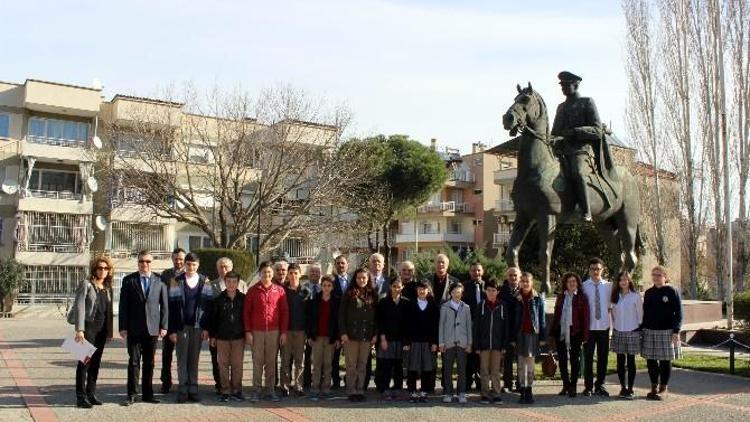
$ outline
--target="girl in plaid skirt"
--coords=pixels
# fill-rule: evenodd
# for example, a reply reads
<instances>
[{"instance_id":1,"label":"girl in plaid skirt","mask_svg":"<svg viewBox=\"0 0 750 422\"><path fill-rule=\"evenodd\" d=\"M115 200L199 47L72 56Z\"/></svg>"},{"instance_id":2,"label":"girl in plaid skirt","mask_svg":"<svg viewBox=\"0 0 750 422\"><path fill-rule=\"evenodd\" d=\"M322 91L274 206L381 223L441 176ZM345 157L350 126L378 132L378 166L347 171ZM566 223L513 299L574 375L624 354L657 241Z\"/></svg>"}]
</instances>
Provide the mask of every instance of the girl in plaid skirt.
<instances>
[{"instance_id":1,"label":"girl in plaid skirt","mask_svg":"<svg viewBox=\"0 0 750 422\"><path fill-rule=\"evenodd\" d=\"M619 395L622 398L633 399L633 386L636 372L635 357L641 350L641 332L639 328L642 321L643 303L640 293L636 291L630 274L626 272L620 272L617 277L617 286L612 290L611 303L611 311L613 330L611 345L611 350L617 354L617 372L621 387ZM626 381L626 362L627 364L627 384Z\"/></svg>"},{"instance_id":2,"label":"girl in plaid skirt","mask_svg":"<svg viewBox=\"0 0 750 422\"><path fill-rule=\"evenodd\" d=\"M652 269L652 278L653 286L645 292L643 303L643 335L642 356L647 359L648 370L651 383L651 392L647 394L647 398L653 400L661 400L663 394L667 393L667 387L671 372L671 361L679 356L680 341L679 334L682 322L682 309L680 297L676 290L667 284L668 280L667 270L662 266L657 266Z\"/></svg>"}]
</instances>

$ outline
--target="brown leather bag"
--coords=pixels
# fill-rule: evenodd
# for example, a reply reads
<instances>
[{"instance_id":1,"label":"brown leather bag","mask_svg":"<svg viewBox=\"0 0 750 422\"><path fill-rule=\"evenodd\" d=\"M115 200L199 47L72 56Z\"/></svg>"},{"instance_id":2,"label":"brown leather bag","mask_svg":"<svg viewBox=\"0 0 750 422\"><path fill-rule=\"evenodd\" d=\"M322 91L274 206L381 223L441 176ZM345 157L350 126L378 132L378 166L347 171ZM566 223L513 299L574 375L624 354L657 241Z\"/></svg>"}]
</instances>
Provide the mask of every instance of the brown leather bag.
<instances>
[{"instance_id":1,"label":"brown leather bag","mask_svg":"<svg viewBox=\"0 0 750 422\"><path fill-rule=\"evenodd\" d=\"M542 371L544 376L549 378L553 378L556 373L558 365L556 360L553 354L549 351L544 358L542 364Z\"/></svg>"}]
</instances>

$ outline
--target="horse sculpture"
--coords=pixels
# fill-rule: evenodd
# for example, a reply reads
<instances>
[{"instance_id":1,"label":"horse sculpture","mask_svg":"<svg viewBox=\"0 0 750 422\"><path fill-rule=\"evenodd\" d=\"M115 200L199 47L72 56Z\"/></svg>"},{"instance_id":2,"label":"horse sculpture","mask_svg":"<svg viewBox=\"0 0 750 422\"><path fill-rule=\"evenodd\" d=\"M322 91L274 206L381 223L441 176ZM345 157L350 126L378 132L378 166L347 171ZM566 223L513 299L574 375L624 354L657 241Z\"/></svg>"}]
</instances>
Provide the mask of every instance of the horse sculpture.
<instances>
[{"instance_id":1,"label":"horse sculpture","mask_svg":"<svg viewBox=\"0 0 750 422\"><path fill-rule=\"evenodd\" d=\"M509 109L503 116L503 127L513 135L520 134L514 141L517 145L517 175L511 195L516 215L505 257L508 266L518 266L519 252L523 242L532 227L536 224L540 243L539 258L543 271L541 282L541 293L551 293L550 278L550 265L557 224L580 224L585 223L576 209L576 198L572 184L567 182L561 171L560 162L554 151L554 144L558 139L550 137L547 109L542 97L529 84L526 88L517 87L518 93ZM593 220L604 240L621 253L622 270L634 272L638 259L637 250L640 244L639 228L640 206L639 190L635 180L627 169L617 166L618 183L614 186L609 186L610 192L593 175L587 184Z\"/></svg>"}]
</instances>

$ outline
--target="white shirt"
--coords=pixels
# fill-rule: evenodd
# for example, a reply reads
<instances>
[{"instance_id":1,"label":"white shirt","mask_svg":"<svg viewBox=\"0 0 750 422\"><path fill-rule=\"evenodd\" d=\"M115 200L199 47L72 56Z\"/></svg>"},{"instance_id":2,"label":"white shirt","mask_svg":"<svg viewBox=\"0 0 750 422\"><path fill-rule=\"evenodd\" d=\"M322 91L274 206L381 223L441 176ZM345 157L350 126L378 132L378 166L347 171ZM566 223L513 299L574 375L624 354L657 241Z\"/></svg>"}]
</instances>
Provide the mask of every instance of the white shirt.
<instances>
[{"instance_id":1,"label":"white shirt","mask_svg":"<svg viewBox=\"0 0 750 422\"><path fill-rule=\"evenodd\" d=\"M199 279L199 274L196 273L192 276L188 276L186 273L185 277L187 285L192 289L196 287L198 285Z\"/></svg>"},{"instance_id":2,"label":"white shirt","mask_svg":"<svg viewBox=\"0 0 750 422\"><path fill-rule=\"evenodd\" d=\"M417 298L417 303L420 310L423 311L425 310L428 304L428 301L426 300L421 299Z\"/></svg>"},{"instance_id":3,"label":"white shirt","mask_svg":"<svg viewBox=\"0 0 750 422\"><path fill-rule=\"evenodd\" d=\"M643 314L643 302L640 293L634 292L630 292L625 295L620 294L619 300L616 304L612 304L612 325L615 330L622 332L628 332L636 329L641 325Z\"/></svg>"},{"instance_id":4,"label":"white shirt","mask_svg":"<svg viewBox=\"0 0 750 422\"><path fill-rule=\"evenodd\" d=\"M608 281L602 278L598 283L594 283L591 279L587 279L583 284L583 291L588 300L590 311L590 330L609 330L610 326L610 317L609 312L612 284ZM595 308L596 304L596 296L597 285L599 291L600 319L596 320L596 312Z\"/></svg>"}]
</instances>

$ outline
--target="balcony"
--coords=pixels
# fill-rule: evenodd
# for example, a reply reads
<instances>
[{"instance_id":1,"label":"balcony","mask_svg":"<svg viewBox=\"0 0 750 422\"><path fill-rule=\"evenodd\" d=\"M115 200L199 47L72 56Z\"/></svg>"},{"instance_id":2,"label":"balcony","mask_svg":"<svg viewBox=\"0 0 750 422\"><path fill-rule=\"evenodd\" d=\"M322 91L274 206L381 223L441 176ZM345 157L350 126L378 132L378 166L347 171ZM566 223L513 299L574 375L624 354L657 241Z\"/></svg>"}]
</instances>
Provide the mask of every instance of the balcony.
<instances>
[{"instance_id":1,"label":"balcony","mask_svg":"<svg viewBox=\"0 0 750 422\"><path fill-rule=\"evenodd\" d=\"M83 199L83 194L70 191L54 191L50 190L30 189L21 188L20 190L22 195L27 198L41 198L46 199L69 200L79 200Z\"/></svg>"},{"instance_id":2,"label":"balcony","mask_svg":"<svg viewBox=\"0 0 750 422\"><path fill-rule=\"evenodd\" d=\"M468 170L454 170L448 172L448 178L446 182L446 186L457 187L469 187L474 184L476 179L474 173Z\"/></svg>"},{"instance_id":3,"label":"balcony","mask_svg":"<svg viewBox=\"0 0 750 422\"><path fill-rule=\"evenodd\" d=\"M119 221L113 221L110 225L109 229L111 238L109 247L107 252L113 259L125 259L136 258L139 251L144 250L150 250L155 260L170 259L173 242L169 241L170 233L169 225L161 224L131 223Z\"/></svg>"},{"instance_id":4,"label":"balcony","mask_svg":"<svg viewBox=\"0 0 750 422\"><path fill-rule=\"evenodd\" d=\"M62 84L29 79L25 82L24 107L28 109L48 113L88 117L93 117L99 113L101 102L101 89Z\"/></svg>"},{"instance_id":5,"label":"balcony","mask_svg":"<svg viewBox=\"0 0 750 422\"><path fill-rule=\"evenodd\" d=\"M417 208L417 212L421 214L431 214L452 215L456 213L469 213L473 212L473 208L470 203L460 202L462 203L457 203L454 201L445 201L447 202L430 203Z\"/></svg>"},{"instance_id":6,"label":"balcony","mask_svg":"<svg viewBox=\"0 0 750 422\"><path fill-rule=\"evenodd\" d=\"M508 168L494 171L494 180L495 184L502 185L511 185L517 177L517 168Z\"/></svg>"},{"instance_id":7,"label":"balcony","mask_svg":"<svg viewBox=\"0 0 750 422\"><path fill-rule=\"evenodd\" d=\"M511 233L509 232L501 232L499 233L494 233L493 236L493 247L506 247L508 244L510 239Z\"/></svg>"},{"instance_id":8,"label":"balcony","mask_svg":"<svg viewBox=\"0 0 750 422\"><path fill-rule=\"evenodd\" d=\"M49 212L22 212L17 219L14 236L16 241L17 260L28 265L88 265L89 245L92 234L90 216L82 215L61 214ZM59 254L69 254L67 257Z\"/></svg>"},{"instance_id":9,"label":"balcony","mask_svg":"<svg viewBox=\"0 0 750 422\"><path fill-rule=\"evenodd\" d=\"M510 213L515 212L514 204L512 200L508 199L502 199L504 200L499 200L495 201L495 209L496 213Z\"/></svg>"},{"instance_id":10,"label":"balcony","mask_svg":"<svg viewBox=\"0 0 750 422\"><path fill-rule=\"evenodd\" d=\"M414 233L396 234L396 243L409 243L422 242L429 243L427 242L446 243L474 243L474 237L473 233L437 233L433 232L425 233L420 232L417 237Z\"/></svg>"}]
</instances>

